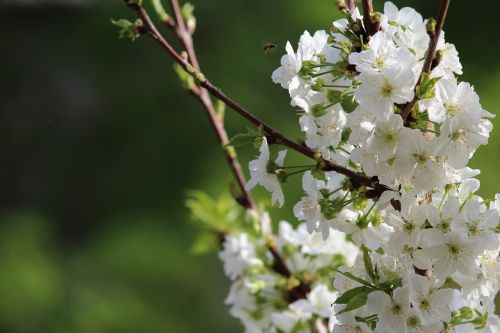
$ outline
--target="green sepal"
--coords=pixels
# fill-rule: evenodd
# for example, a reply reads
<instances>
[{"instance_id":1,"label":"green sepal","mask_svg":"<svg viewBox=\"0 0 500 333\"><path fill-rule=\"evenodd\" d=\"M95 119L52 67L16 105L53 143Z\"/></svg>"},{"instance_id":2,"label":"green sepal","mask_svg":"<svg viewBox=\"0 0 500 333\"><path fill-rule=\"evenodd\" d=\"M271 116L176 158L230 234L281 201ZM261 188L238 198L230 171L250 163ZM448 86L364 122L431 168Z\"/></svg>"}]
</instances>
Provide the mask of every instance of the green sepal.
<instances>
[{"instance_id":1,"label":"green sepal","mask_svg":"<svg viewBox=\"0 0 500 333\"><path fill-rule=\"evenodd\" d=\"M437 82L442 78L440 77L431 78L430 74L426 73L423 73L419 84L416 89L416 93L418 98L421 99L426 99L435 97L435 86Z\"/></svg>"}]
</instances>

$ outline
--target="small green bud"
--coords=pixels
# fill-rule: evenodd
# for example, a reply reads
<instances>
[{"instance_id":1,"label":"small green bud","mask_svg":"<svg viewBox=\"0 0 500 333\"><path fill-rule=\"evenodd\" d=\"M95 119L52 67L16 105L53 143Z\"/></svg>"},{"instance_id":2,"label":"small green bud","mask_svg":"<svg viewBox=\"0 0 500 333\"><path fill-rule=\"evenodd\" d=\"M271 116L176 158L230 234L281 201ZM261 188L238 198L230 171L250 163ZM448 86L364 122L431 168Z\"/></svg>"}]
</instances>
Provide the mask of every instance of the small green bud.
<instances>
[{"instance_id":1,"label":"small green bud","mask_svg":"<svg viewBox=\"0 0 500 333\"><path fill-rule=\"evenodd\" d=\"M218 98L215 102L215 107L217 116L221 119L224 119L226 107L226 104L219 99Z\"/></svg>"},{"instance_id":2,"label":"small green bud","mask_svg":"<svg viewBox=\"0 0 500 333\"><path fill-rule=\"evenodd\" d=\"M426 27L428 34L433 35L434 35L436 27L436 20L433 18L431 18L427 21L426 26Z\"/></svg>"},{"instance_id":3,"label":"small green bud","mask_svg":"<svg viewBox=\"0 0 500 333\"><path fill-rule=\"evenodd\" d=\"M163 7L161 0L152 0L152 2L154 9L161 20L164 22L168 21L170 18L170 17Z\"/></svg>"},{"instance_id":4,"label":"small green bud","mask_svg":"<svg viewBox=\"0 0 500 333\"><path fill-rule=\"evenodd\" d=\"M357 221L356 224L358 228L363 229L367 228L369 225L369 221L370 223L368 216L364 215L357 219Z\"/></svg>"},{"instance_id":5,"label":"small green bud","mask_svg":"<svg viewBox=\"0 0 500 333\"><path fill-rule=\"evenodd\" d=\"M364 210L367 206L368 201L367 200L364 196L359 196L354 200L353 205L353 207L357 210Z\"/></svg>"},{"instance_id":6,"label":"small green bud","mask_svg":"<svg viewBox=\"0 0 500 333\"><path fill-rule=\"evenodd\" d=\"M445 191L447 192L455 188L455 186L456 185L452 184L449 183L445 185Z\"/></svg>"},{"instance_id":7,"label":"small green bud","mask_svg":"<svg viewBox=\"0 0 500 333\"><path fill-rule=\"evenodd\" d=\"M293 276L287 280L287 283L286 288L288 289L292 289L300 285L300 281L297 277Z\"/></svg>"},{"instance_id":8,"label":"small green bud","mask_svg":"<svg viewBox=\"0 0 500 333\"><path fill-rule=\"evenodd\" d=\"M177 74L179 79L181 82L183 88L187 90L191 90L194 87L195 83L193 78L191 74L185 71L179 64L175 63L174 65L174 69Z\"/></svg>"},{"instance_id":9,"label":"small green bud","mask_svg":"<svg viewBox=\"0 0 500 333\"><path fill-rule=\"evenodd\" d=\"M378 212L379 211L374 211L373 213L372 211L371 224L375 227L376 227L382 224L383 220L381 216Z\"/></svg>"},{"instance_id":10,"label":"small green bud","mask_svg":"<svg viewBox=\"0 0 500 333\"><path fill-rule=\"evenodd\" d=\"M375 12L370 15L370 19L371 23L375 24L379 24L381 23L381 19L382 15L380 12Z\"/></svg>"},{"instance_id":11,"label":"small green bud","mask_svg":"<svg viewBox=\"0 0 500 333\"><path fill-rule=\"evenodd\" d=\"M190 3L185 3L182 8L181 11L182 15L186 22L186 25L189 31L193 33L196 28L196 19L194 15L193 14L194 10L194 6Z\"/></svg>"},{"instance_id":12,"label":"small green bud","mask_svg":"<svg viewBox=\"0 0 500 333\"><path fill-rule=\"evenodd\" d=\"M442 50L438 50L436 51L435 60L437 63L438 65L441 62L444 56L444 51Z\"/></svg>"},{"instance_id":13,"label":"small green bud","mask_svg":"<svg viewBox=\"0 0 500 333\"><path fill-rule=\"evenodd\" d=\"M247 281L246 285L245 285L249 290L251 294L256 294L266 288L266 282L263 280L253 280L255 281L249 280L251 281Z\"/></svg>"}]
</instances>

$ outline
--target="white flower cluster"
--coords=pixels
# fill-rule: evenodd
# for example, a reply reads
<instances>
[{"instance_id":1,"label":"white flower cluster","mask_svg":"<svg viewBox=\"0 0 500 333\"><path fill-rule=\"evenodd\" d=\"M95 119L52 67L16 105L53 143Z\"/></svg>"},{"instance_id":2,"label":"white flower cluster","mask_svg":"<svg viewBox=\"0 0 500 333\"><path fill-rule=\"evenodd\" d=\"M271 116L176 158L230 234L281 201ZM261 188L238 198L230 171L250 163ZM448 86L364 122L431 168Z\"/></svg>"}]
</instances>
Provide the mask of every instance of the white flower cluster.
<instances>
[{"instance_id":1,"label":"white flower cluster","mask_svg":"<svg viewBox=\"0 0 500 333\"><path fill-rule=\"evenodd\" d=\"M335 253L352 244L339 241L343 232L361 250L352 266L341 267L336 274L332 291L328 281L321 280L304 299L277 308L271 301L277 290L275 276L242 273L262 266L257 264L267 258L258 258L244 236L228 241L222 255L230 278L241 277L234 283L228 302L233 305L232 313L243 320L249 332L307 332L309 328L296 324L313 315L328 319L333 332L429 333L452 332L500 332L500 321L495 312L494 300L500 289L499 230L500 197L490 202L475 194L480 183L474 177L480 172L466 167L478 146L487 144L493 115L482 109L472 85L456 80L462 71L455 46L444 41L444 34L440 35L430 73L422 73L434 24L409 7L398 9L388 1L382 13L375 17L381 29L372 36L367 35L359 10L354 10L346 18L334 22L330 32L319 31L312 35L306 32L301 36L296 52L289 42L279 68L272 75L272 80L290 92L291 104L301 111L299 122L305 137L304 143L323 157L385 186L388 190L378 193L334 172L323 172L317 168L304 169L302 184L305 194L293 209L296 217L305 223L294 232L286 223L280 226L279 248L286 254L290 247L296 250L286 258L294 270L311 273L316 282L316 273L331 264L332 252L314 252L335 245ZM281 151L276 162L270 162L269 149L264 138L260 158L251 162L250 188L259 183L273 192L273 200L283 205L284 199L280 184L286 179L285 153ZM255 297L255 277L264 284ZM240 248L235 260L229 253ZM324 243L315 237L321 232Z\"/></svg>"},{"instance_id":2,"label":"white flower cluster","mask_svg":"<svg viewBox=\"0 0 500 333\"><path fill-rule=\"evenodd\" d=\"M273 246L284 262L282 264L288 272L281 272L279 268L273 269L274 261L262 239L271 237L270 233L260 238L254 238L246 233L226 236L222 251L219 256L223 262L226 275L233 281L226 303L231 305L230 313L244 324L246 333L268 332L272 333L285 332L310 333L327 331L329 321L334 315L333 302L338 295L331 283L333 269L345 264L353 264L358 251L357 247L345 240L345 235L332 229L331 237L325 243L319 235L310 235L303 224L296 229L285 221L279 223L279 232Z\"/></svg>"}]
</instances>

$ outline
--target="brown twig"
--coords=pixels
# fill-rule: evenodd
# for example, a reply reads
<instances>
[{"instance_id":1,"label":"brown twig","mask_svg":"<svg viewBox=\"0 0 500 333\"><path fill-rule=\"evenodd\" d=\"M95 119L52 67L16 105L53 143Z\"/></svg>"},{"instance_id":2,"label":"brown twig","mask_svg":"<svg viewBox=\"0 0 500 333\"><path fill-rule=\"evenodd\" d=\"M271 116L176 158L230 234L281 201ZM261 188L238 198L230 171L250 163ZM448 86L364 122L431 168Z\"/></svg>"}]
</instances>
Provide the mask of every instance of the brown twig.
<instances>
[{"instance_id":1,"label":"brown twig","mask_svg":"<svg viewBox=\"0 0 500 333\"><path fill-rule=\"evenodd\" d=\"M171 0L171 6L175 16L175 26L173 27L182 43L188 55L188 58L195 69L200 72L200 67L197 58L192 37L192 33L188 31L181 13L179 4L177 0ZM190 89L202 104L206 110L222 146L226 146L229 142L224 126L223 120L217 114L214 107L207 90L199 86L193 86L199 89ZM231 148L223 150L227 159L244 195L244 198L247 204L247 208L257 208L251 194L245 188L245 179L235 151ZM273 244L268 244L268 248L272 255L273 259L272 269L279 274L288 278L292 276L292 273L288 267L284 259ZM308 290L308 286L300 284L301 288L294 291L293 295L299 299L306 298L307 294L302 291Z\"/></svg>"},{"instance_id":2,"label":"brown twig","mask_svg":"<svg viewBox=\"0 0 500 333\"><path fill-rule=\"evenodd\" d=\"M378 27L372 22L372 16L374 11L373 8L372 0L362 0L363 16L363 20L365 28L366 31L368 36L370 36L374 34L378 31Z\"/></svg>"},{"instance_id":3,"label":"brown twig","mask_svg":"<svg viewBox=\"0 0 500 333\"><path fill-rule=\"evenodd\" d=\"M211 99L206 89L196 85L190 88L190 91L202 105L206 111L217 137L224 152L226 159L237 182L242 194L241 198L236 198L238 202L247 208L256 209L256 205L251 195L245 188L246 181L240 164L237 158L236 152L232 149L226 147L229 142L227 132L225 131L223 119L218 115ZM188 30L181 13L180 7L177 0L172 0L171 5L176 19L170 17L166 20L162 20L164 24L175 31L185 50L188 55L188 59L196 71L200 71L200 67L197 58L191 34ZM151 29L152 24L147 27ZM146 17L141 18L146 20Z\"/></svg>"},{"instance_id":4,"label":"brown twig","mask_svg":"<svg viewBox=\"0 0 500 333\"><path fill-rule=\"evenodd\" d=\"M323 164L323 169L327 171L334 171L347 177L355 184L368 187L375 189L379 196L384 191L391 189L364 175L339 165L332 161L325 159L317 152L286 137L272 127L255 116L226 95L219 88L215 86L208 80L192 65L178 53L173 48L161 35L143 7L129 4L129 6L137 12L149 34L184 70L192 75L197 81L197 85L205 89L215 97L222 101L230 108L238 113L253 124L263 129L270 143L275 143L283 145L308 157L317 160Z\"/></svg>"},{"instance_id":5,"label":"brown twig","mask_svg":"<svg viewBox=\"0 0 500 333\"><path fill-rule=\"evenodd\" d=\"M422 75L425 73L430 74L432 69L432 65L435 58L437 46L439 41L440 35L442 31L445 21L451 0L441 0L440 6L436 23L434 31L429 32L430 38L429 44L427 52L422 71L416 84L415 91L422 79ZM409 117L411 113L414 106L418 100L416 93L414 99L403 107L401 115L406 124L408 123Z\"/></svg>"},{"instance_id":6,"label":"brown twig","mask_svg":"<svg viewBox=\"0 0 500 333\"><path fill-rule=\"evenodd\" d=\"M192 39L191 32L188 31L181 14L179 5L177 0L171 0L171 5L176 19L169 18L164 23L169 27L175 30L188 56L189 62L173 49L173 48L162 36L143 7L135 4L127 4L134 9L143 22L147 32L181 67L196 79L196 84L189 90L197 98L204 107L214 128L221 145L226 146L229 142L222 118L218 116L208 92L251 122L265 131L267 137L271 143L279 143L304 155L319 161L325 171L335 171L348 177L357 186L364 186L371 187L373 192L379 195L388 188L379 184L377 180L370 178L325 159L318 153L289 139L253 115L223 93L220 89L216 87L201 74ZM245 188L245 179L234 150L223 149L232 171L244 195L246 208L256 208L255 204L250 194ZM269 244L268 248L272 255L273 259L272 269L277 273L288 278L292 276L292 272L288 267L284 259L273 244ZM306 297L310 290L310 282L302 282L287 292L287 301L292 302Z\"/></svg>"},{"instance_id":7,"label":"brown twig","mask_svg":"<svg viewBox=\"0 0 500 333\"><path fill-rule=\"evenodd\" d=\"M169 20L164 23L175 31L184 46L190 60L196 70L200 72L200 67L197 58L191 33L188 31L183 18L181 14L179 5L177 0L172 0L171 4L175 16L175 20ZM229 142L224 126L223 118L219 117L211 100L207 90L195 84L190 90L193 95L198 99L205 109L214 128L217 136L222 146L225 147ZM232 149L223 148L227 160L243 194L243 204L248 208L256 209L255 203L251 195L245 188L245 179L235 151ZM273 259L272 269L277 273L285 277L289 278L292 274L285 261L276 248L274 244L269 244L268 248L272 255ZM309 286L300 284L298 288L294 289L289 298L306 298L307 294L303 291L309 290ZM147 22L151 22L147 14L143 8L135 8L142 13L141 18ZM224 242L225 235L219 235L220 243ZM154 27L152 24L149 28Z\"/></svg>"}]
</instances>

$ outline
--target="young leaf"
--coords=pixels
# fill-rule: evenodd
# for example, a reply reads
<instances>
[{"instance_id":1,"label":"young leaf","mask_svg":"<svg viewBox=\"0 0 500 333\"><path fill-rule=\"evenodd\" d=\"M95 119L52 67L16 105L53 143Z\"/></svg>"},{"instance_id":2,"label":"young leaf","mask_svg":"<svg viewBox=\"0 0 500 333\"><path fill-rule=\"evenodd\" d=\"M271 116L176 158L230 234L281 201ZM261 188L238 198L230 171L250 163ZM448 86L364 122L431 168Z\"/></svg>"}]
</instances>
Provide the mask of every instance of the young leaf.
<instances>
[{"instance_id":1,"label":"young leaf","mask_svg":"<svg viewBox=\"0 0 500 333\"><path fill-rule=\"evenodd\" d=\"M336 299L335 304L348 304L351 299L360 293L369 293L371 290L371 288L365 286L361 286L345 291L341 296Z\"/></svg>"},{"instance_id":2,"label":"young leaf","mask_svg":"<svg viewBox=\"0 0 500 333\"><path fill-rule=\"evenodd\" d=\"M365 305L367 301L368 295L372 290L369 289L367 290L359 293L352 297L347 304L344 309L343 309L338 313L340 314L357 309Z\"/></svg>"},{"instance_id":3,"label":"young leaf","mask_svg":"<svg viewBox=\"0 0 500 333\"><path fill-rule=\"evenodd\" d=\"M358 277L349 272L343 272L339 270L335 270L336 272L345 276L359 283L368 287L373 288L373 285L369 282Z\"/></svg>"},{"instance_id":4,"label":"young leaf","mask_svg":"<svg viewBox=\"0 0 500 333\"><path fill-rule=\"evenodd\" d=\"M235 147L241 147L247 145L253 144L256 148L257 149L259 148L262 142L263 133L261 129L260 128L258 129L248 128L246 133L238 133L231 138L228 145Z\"/></svg>"},{"instance_id":5,"label":"young leaf","mask_svg":"<svg viewBox=\"0 0 500 333\"><path fill-rule=\"evenodd\" d=\"M362 248L363 254L363 260L365 269L367 273L372 279L373 280L375 280L375 275L371 258L368 248L366 248L363 244Z\"/></svg>"},{"instance_id":6,"label":"young leaf","mask_svg":"<svg viewBox=\"0 0 500 333\"><path fill-rule=\"evenodd\" d=\"M258 137L257 135L250 133L238 133L231 138L229 144L230 145L234 147L239 147L247 145L253 144L254 142Z\"/></svg>"},{"instance_id":7,"label":"young leaf","mask_svg":"<svg viewBox=\"0 0 500 333\"><path fill-rule=\"evenodd\" d=\"M218 243L215 234L210 232L203 232L198 235L190 250L193 255L203 255L218 250Z\"/></svg>"},{"instance_id":8,"label":"young leaf","mask_svg":"<svg viewBox=\"0 0 500 333\"><path fill-rule=\"evenodd\" d=\"M119 36L120 39L124 38L128 38L132 40L133 41L140 37L141 33L140 34L140 30L143 26L143 24L142 20L138 19L134 22L130 22L129 20L125 19L121 19L117 20L111 20L111 23L119 28L120 28L118 32Z\"/></svg>"}]
</instances>

